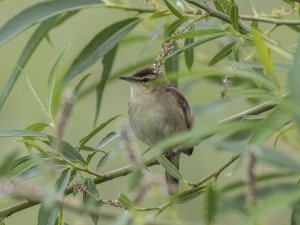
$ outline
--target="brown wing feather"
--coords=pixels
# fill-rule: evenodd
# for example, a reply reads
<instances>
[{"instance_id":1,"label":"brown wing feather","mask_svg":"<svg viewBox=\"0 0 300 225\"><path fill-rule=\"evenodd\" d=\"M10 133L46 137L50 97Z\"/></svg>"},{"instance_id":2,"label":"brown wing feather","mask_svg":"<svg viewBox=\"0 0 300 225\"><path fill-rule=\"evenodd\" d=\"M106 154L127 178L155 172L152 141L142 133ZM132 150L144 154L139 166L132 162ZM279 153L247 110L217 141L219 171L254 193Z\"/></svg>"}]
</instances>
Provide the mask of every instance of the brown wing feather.
<instances>
[{"instance_id":1,"label":"brown wing feather","mask_svg":"<svg viewBox=\"0 0 300 225\"><path fill-rule=\"evenodd\" d=\"M167 90L170 93L176 98L178 106L181 108L185 117L187 128L190 129L193 127L194 119L190 109L190 107L187 100L186 99L173 85L168 85ZM185 154L190 155L193 153L193 147L184 151Z\"/></svg>"}]
</instances>

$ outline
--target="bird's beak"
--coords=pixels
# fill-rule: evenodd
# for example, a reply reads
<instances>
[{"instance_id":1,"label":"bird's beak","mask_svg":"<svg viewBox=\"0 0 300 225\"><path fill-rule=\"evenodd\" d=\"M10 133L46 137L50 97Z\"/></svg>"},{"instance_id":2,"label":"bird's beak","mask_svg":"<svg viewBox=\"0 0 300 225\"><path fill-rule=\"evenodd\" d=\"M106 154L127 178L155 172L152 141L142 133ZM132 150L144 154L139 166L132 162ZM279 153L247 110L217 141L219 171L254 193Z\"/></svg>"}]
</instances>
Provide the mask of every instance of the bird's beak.
<instances>
[{"instance_id":1,"label":"bird's beak","mask_svg":"<svg viewBox=\"0 0 300 225\"><path fill-rule=\"evenodd\" d=\"M118 78L122 80L128 81L131 82L129 81L133 81L132 77L120 77Z\"/></svg>"}]
</instances>

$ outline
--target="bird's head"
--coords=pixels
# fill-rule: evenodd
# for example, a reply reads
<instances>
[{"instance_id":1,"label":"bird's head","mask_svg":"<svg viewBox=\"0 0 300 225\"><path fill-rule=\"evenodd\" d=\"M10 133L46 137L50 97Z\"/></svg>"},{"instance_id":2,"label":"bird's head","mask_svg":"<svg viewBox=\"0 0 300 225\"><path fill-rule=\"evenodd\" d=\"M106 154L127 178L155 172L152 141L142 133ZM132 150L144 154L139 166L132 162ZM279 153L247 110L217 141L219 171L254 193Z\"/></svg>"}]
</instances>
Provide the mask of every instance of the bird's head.
<instances>
[{"instance_id":1,"label":"bird's head","mask_svg":"<svg viewBox=\"0 0 300 225\"><path fill-rule=\"evenodd\" d=\"M127 77L120 77L120 79L127 81L130 83L131 90L131 94L140 94L148 92L151 92L161 85L167 82L166 78L163 74L158 72L153 68L145 68L143 69L138 71L132 75Z\"/></svg>"}]
</instances>

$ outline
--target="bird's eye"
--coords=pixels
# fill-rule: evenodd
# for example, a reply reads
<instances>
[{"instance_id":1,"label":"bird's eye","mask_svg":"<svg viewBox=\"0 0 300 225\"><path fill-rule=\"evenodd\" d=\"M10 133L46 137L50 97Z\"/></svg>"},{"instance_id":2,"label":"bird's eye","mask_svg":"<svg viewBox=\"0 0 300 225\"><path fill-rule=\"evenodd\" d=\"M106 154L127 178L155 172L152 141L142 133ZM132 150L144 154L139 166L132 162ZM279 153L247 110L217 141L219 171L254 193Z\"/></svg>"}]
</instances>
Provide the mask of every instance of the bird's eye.
<instances>
[{"instance_id":1,"label":"bird's eye","mask_svg":"<svg viewBox=\"0 0 300 225\"><path fill-rule=\"evenodd\" d=\"M148 82L149 80L149 78L143 78L142 81L144 83Z\"/></svg>"}]
</instances>

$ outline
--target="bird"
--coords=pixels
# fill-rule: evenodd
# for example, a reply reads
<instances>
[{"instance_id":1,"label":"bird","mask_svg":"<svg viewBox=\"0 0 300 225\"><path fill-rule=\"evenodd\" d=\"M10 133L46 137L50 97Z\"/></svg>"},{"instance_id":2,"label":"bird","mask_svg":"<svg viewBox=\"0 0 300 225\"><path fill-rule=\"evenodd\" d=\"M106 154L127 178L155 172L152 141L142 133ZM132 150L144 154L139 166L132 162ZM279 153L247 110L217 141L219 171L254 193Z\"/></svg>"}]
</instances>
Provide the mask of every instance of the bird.
<instances>
[{"instance_id":1,"label":"bird","mask_svg":"<svg viewBox=\"0 0 300 225\"><path fill-rule=\"evenodd\" d=\"M192 129L194 121L194 118L188 102L182 93L170 82L168 80L166 76L155 68L150 67L139 70L130 76L119 78L130 83L130 95L128 103L128 115L131 128L137 139L149 146L150 148L161 141L175 134ZM165 152L166 157L178 170L179 168L180 152L182 152L190 156L193 152L193 147L183 147L187 149L180 149L179 153L171 149ZM179 184L179 180L165 172L168 193L171 195L178 193Z\"/></svg>"}]
</instances>

